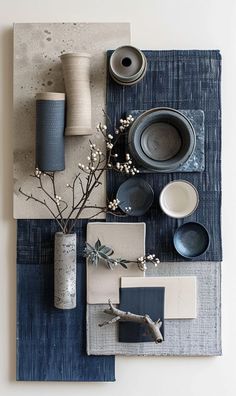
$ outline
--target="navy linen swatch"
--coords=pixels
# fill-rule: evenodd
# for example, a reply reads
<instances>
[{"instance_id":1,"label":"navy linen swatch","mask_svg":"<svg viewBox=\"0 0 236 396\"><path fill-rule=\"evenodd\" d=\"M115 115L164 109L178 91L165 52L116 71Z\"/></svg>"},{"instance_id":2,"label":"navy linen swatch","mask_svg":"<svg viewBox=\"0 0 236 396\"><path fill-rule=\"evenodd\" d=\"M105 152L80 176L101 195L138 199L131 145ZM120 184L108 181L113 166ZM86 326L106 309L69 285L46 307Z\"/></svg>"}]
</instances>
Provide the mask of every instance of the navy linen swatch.
<instances>
[{"instance_id":1,"label":"navy linen swatch","mask_svg":"<svg viewBox=\"0 0 236 396\"><path fill-rule=\"evenodd\" d=\"M77 308L70 310L62 310L54 308L53 303L53 259L54 233L59 230L54 220L17 220L17 380L28 381L115 381L115 363L114 356L88 356L86 352L86 267L83 255L86 233L86 220L78 222L75 230L77 234Z\"/></svg>"},{"instance_id":2,"label":"navy linen swatch","mask_svg":"<svg viewBox=\"0 0 236 396\"><path fill-rule=\"evenodd\" d=\"M148 314L154 322L159 319L163 322L160 330L164 339L164 301L165 287L138 287L136 288L120 288L120 302L119 309L133 313L137 314L142 315ZM153 339L148 330L147 326L144 324L135 323L131 322L119 322L119 342L125 342L129 343L136 342L153 342Z\"/></svg>"},{"instance_id":3,"label":"navy linen swatch","mask_svg":"<svg viewBox=\"0 0 236 396\"><path fill-rule=\"evenodd\" d=\"M115 126L119 123L119 119L124 117L129 109L145 110L156 107L170 107L182 110L203 110L205 119L205 168L203 172L188 172L142 174L143 178L152 186L155 196L154 204L145 215L138 217L115 218L111 215L107 215L107 221L140 221L145 222L147 227L146 250L150 252L155 251L161 261L188 261L176 252L173 245L173 236L177 227L188 221L196 221L202 223L209 230L210 240L210 247L204 254L193 259L193 261L222 261L221 224L221 101L220 97L221 83L221 56L218 50L175 50L173 51L144 51L148 64L147 71L144 77L139 83L132 86L121 86L114 82L108 72L107 79L107 113ZM188 181L196 187L199 193L199 206L193 214L187 218L178 220L166 216L159 207L159 195L163 187L170 182L179 179L183 179ZM127 177L116 172L108 172L107 179L107 191L109 199L114 197L119 186ZM128 149L123 142L120 152L126 153ZM112 52L108 50L108 61ZM119 158L120 162L125 158Z\"/></svg>"}]
</instances>

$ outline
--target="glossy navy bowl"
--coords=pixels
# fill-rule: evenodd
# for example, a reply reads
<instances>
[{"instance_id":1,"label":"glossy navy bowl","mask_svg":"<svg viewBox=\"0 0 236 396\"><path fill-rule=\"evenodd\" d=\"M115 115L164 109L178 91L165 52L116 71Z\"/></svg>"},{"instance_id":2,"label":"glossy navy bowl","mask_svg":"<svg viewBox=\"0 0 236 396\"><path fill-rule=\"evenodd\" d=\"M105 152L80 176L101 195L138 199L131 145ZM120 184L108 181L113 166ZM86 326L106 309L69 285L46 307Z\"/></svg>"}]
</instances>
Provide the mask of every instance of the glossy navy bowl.
<instances>
[{"instance_id":1,"label":"glossy navy bowl","mask_svg":"<svg viewBox=\"0 0 236 396\"><path fill-rule=\"evenodd\" d=\"M176 231L174 235L174 245L177 252L183 257L191 259L200 256L205 253L209 246L210 240L208 232L206 228L202 224L195 222L188 222L180 226Z\"/></svg>"},{"instance_id":2,"label":"glossy navy bowl","mask_svg":"<svg viewBox=\"0 0 236 396\"><path fill-rule=\"evenodd\" d=\"M148 211L152 204L154 199L154 192L150 184L140 177L131 177L121 184L117 192L116 198L119 200L119 206L122 211L132 216L142 216Z\"/></svg>"},{"instance_id":3,"label":"glossy navy bowl","mask_svg":"<svg viewBox=\"0 0 236 396\"><path fill-rule=\"evenodd\" d=\"M194 128L188 118L179 111L171 108L155 108L144 112L134 121L129 130L128 141L130 152L138 165L142 166L146 170L162 172L170 172L174 171L189 159L196 145L196 137Z\"/></svg>"}]
</instances>

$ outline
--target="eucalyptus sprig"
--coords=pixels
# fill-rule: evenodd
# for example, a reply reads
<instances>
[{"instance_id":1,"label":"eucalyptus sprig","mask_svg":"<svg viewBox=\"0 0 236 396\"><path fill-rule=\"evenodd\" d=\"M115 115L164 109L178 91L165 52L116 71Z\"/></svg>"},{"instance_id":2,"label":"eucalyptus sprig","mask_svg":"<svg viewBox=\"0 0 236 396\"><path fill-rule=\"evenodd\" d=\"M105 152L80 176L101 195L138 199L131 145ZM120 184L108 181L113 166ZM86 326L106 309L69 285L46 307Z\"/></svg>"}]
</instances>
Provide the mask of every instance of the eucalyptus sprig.
<instances>
[{"instance_id":1,"label":"eucalyptus sprig","mask_svg":"<svg viewBox=\"0 0 236 396\"><path fill-rule=\"evenodd\" d=\"M101 243L102 242L98 239L94 246L86 242L86 246L85 250L84 255L88 260L92 264L97 266L100 261L104 262L109 269L113 270L116 266L120 265L127 270L127 264L132 263L136 263L141 271L146 271L147 267L147 263L152 263L156 268L160 261L154 254L148 254L144 256L140 257L135 261L122 258L117 258L111 257L114 253L113 249Z\"/></svg>"},{"instance_id":2,"label":"eucalyptus sprig","mask_svg":"<svg viewBox=\"0 0 236 396\"><path fill-rule=\"evenodd\" d=\"M100 240L98 239L96 242L94 247L87 242L86 241L85 255L91 263L97 266L99 262L99 260L103 260L109 269L114 269L115 266L120 265L124 268L127 269L127 265L126 264L130 262L127 260L122 259L118 258L115 259L111 257L114 253L113 249L104 245L102 245Z\"/></svg>"}]
</instances>

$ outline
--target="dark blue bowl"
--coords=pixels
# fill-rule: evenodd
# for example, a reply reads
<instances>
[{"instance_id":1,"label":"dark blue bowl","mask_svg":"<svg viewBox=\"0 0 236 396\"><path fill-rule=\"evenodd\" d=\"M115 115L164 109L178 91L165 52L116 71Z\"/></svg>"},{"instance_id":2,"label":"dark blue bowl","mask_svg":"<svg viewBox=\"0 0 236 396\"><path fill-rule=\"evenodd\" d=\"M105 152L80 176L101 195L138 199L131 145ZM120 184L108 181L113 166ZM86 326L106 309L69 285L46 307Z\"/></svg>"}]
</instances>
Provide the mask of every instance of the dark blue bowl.
<instances>
[{"instance_id":1,"label":"dark blue bowl","mask_svg":"<svg viewBox=\"0 0 236 396\"><path fill-rule=\"evenodd\" d=\"M198 257L205 253L209 246L210 240L208 232L202 224L194 222L189 222L180 226L176 231L174 235L174 245L177 252L182 256L189 259Z\"/></svg>"},{"instance_id":2,"label":"dark blue bowl","mask_svg":"<svg viewBox=\"0 0 236 396\"><path fill-rule=\"evenodd\" d=\"M154 198L154 192L151 186L143 179L139 177L131 177L119 186L116 197L119 201L119 206L122 211L132 216L141 216L145 214L151 206L153 202Z\"/></svg>"},{"instance_id":3,"label":"dark blue bowl","mask_svg":"<svg viewBox=\"0 0 236 396\"><path fill-rule=\"evenodd\" d=\"M189 119L179 111L171 108L154 108L146 111L136 118L129 130L128 141L130 151L137 164L150 171L164 172L171 172L175 170L188 160L195 147L196 141L195 131Z\"/></svg>"}]
</instances>

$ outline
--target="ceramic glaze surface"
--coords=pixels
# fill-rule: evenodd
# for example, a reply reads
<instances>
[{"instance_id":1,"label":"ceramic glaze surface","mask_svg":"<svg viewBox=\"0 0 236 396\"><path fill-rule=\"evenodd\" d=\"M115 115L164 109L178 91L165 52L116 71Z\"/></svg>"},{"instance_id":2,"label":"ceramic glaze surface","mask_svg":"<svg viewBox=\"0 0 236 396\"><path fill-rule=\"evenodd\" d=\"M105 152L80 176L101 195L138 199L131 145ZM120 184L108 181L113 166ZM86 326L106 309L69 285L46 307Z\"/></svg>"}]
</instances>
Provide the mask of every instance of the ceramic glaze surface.
<instances>
[{"instance_id":1,"label":"ceramic glaze surface","mask_svg":"<svg viewBox=\"0 0 236 396\"><path fill-rule=\"evenodd\" d=\"M208 232L204 226L198 223L193 222L189 222L184 224L177 229L174 236L174 245L178 253L184 257L189 258L194 258L199 256L203 254L207 249L209 245L209 236Z\"/></svg>"},{"instance_id":2,"label":"ceramic glaze surface","mask_svg":"<svg viewBox=\"0 0 236 396\"><path fill-rule=\"evenodd\" d=\"M151 186L144 180L138 177L132 177L121 184L117 192L117 198L120 202L119 203L119 207L125 212L131 215L136 216L144 215L142 214L146 213L152 204L154 199L154 193Z\"/></svg>"},{"instance_id":3,"label":"ceramic glaze surface","mask_svg":"<svg viewBox=\"0 0 236 396\"><path fill-rule=\"evenodd\" d=\"M181 180L171 182L166 186L165 186L160 195L160 200L159 198L161 208L168 216L176 218L182 218L188 216L193 213L196 209L199 202L199 198L198 193L196 189L192 184L187 181Z\"/></svg>"},{"instance_id":4,"label":"ceramic glaze surface","mask_svg":"<svg viewBox=\"0 0 236 396\"><path fill-rule=\"evenodd\" d=\"M129 148L132 155L138 164L149 170L155 170L159 172L168 172L176 170L179 166L186 162L191 155L196 145L196 136L195 131L189 119L180 112L173 108L153 108L143 113L135 120L130 129L128 138Z\"/></svg>"},{"instance_id":5,"label":"ceramic glaze surface","mask_svg":"<svg viewBox=\"0 0 236 396\"><path fill-rule=\"evenodd\" d=\"M143 133L141 137L141 145L144 153L152 159L162 161L167 160L175 156L181 148L182 143L180 135L178 131L174 126L161 122L159 123L155 123L146 128Z\"/></svg>"},{"instance_id":6,"label":"ceramic glaze surface","mask_svg":"<svg viewBox=\"0 0 236 396\"><path fill-rule=\"evenodd\" d=\"M205 167L205 139L204 116L204 112L201 110L186 110L180 109L179 111L190 121L195 131L196 139L196 144L194 149L188 160L173 171L175 172L200 172L204 171ZM176 139L172 134L171 142L169 139L169 145L165 145L168 154L171 152L170 147L178 144L180 136L178 132L175 135ZM146 110L134 110L130 108L127 110L126 115L131 114L135 119L142 114ZM159 172L153 169L149 170L139 166L140 173L154 173ZM154 150L150 147L150 154L152 151L152 155L154 155ZM173 156L176 149L170 154ZM144 143L143 145L143 151L144 149Z\"/></svg>"},{"instance_id":7,"label":"ceramic glaze surface","mask_svg":"<svg viewBox=\"0 0 236 396\"><path fill-rule=\"evenodd\" d=\"M112 77L118 84L127 85L131 85L135 84L141 80L146 72L147 66L147 61L145 55L138 49L132 46L123 46L116 49L113 53L110 59L109 67L110 73Z\"/></svg>"}]
</instances>

